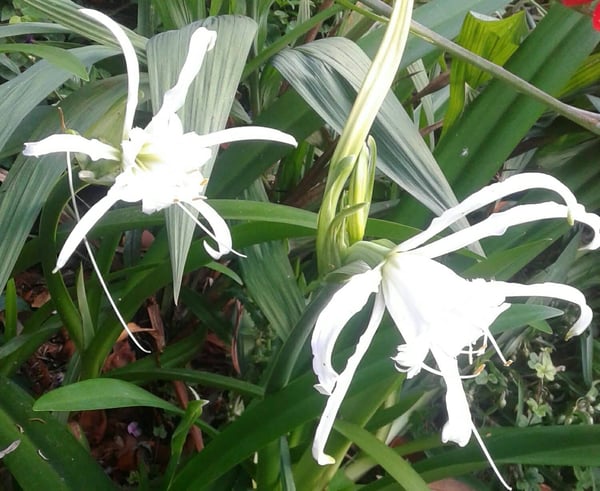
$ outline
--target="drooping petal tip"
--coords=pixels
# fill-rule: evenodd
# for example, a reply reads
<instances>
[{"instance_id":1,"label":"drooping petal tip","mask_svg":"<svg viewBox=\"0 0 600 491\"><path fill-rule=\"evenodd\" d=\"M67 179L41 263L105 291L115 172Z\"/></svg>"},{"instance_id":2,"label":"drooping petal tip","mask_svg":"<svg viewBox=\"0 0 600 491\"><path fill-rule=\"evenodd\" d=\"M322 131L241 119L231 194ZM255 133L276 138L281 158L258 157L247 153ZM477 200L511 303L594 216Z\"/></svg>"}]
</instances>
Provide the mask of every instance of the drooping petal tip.
<instances>
[{"instance_id":1,"label":"drooping petal tip","mask_svg":"<svg viewBox=\"0 0 600 491\"><path fill-rule=\"evenodd\" d=\"M334 459L324 453L324 448L334 423L337 413L348 390L359 364L369 347L385 311L385 304L382 294L376 296L370 320L365 330L359 339L354 353L349 357L345 367L341 373L336 378L335 388L330 395L316 430L313 444L312 451L314 457L320 465L326 465L334 463Z\"/></svg>"},{"instance_id":2,"label":"drooping petal tip","mask_svg":"<svg viewBox=\"0 0 600 491\"><path fill-rule=\"evenodd\" d=\"M591 308L586 304L582 305L580 304L581 313L579 318L569 330L565 336L565 340L568 340L575 336L582 334L588 327L591 323L593 316L593 312Z\"/></svg>"},{"instance_id":3,"label":"drooping petal tip","mask_svg":"<svg viewBox=\"0 0 600 491\"><path fill-rule=\"evenodd\" d=\"M218 244L216 250L205 241L203 246L207 252L213 259L217 260L224 255L233 251L231 234L225 221L205 200L200 199L186 202L195 208L204 218L208 222L210 229L206 227L196 219L196 223ZM180 207L189 213L189 211L179 203Z\"/></svg>"},{"instance_id":4,"label":"drooping petal tip","mask_svg":"<svg viewBox=\"0 0 600 491\"><path fill-rule=\"evenodd\" d=\"M128 92L123 129L123 139L126 140L130 131L133 126L133 122L138 101L139 79L139 66L135 50L125 31L119 24L109 17L101 12L91 9L80 9L79 11L85 15L95 20L108 29L115 38L122 49L126 64L128 84Z\"/></svg>"},{"instance_id":5,"label":"drooping petal tip","mask_svg":"<svg viewBox=\"0 0 600 491\"><path fill-rule=\"evenodd\" d=\"M335 459L329 455L325 454L323 451L316 449L317 446L315 442L315 444L313 444L313 448L312 453L313 453L313 457L317 462L319 465L323 466L328 465L335 464Z\"/></svg>"},{"instance_id":6,"label":"drooping petal tip","mask_svg":"<svg viewBox=\"0 0 600 491\"><path fill-rule=\"evenodd\" d=\"M364 307L372 293L377 292L381 281L381 274L379 268L354 276L332 296L328 304L321 312L318 318L312 335L311 344L313 356L313 370L319 381L319 392L331 395L338 380L338 374L332 365L332 358L334 347L341 332L349 320Z\"/></svg>"},{"instance_id":7,"label":"drooping petal tip","mask_svg":"<svg viewBox=\"0 0 600 491\"><path fill-rule=\"evenodd\" d=\"M600 248L600 218L597 214L585 212L585 209L581 206L582 210L580 213L573 214L573 217L575 220L585 224L592 231L593 235L590 242L580 248L580 250L595 250Z\"/></svg>"},{"instance_id":8,"label":"drooping petal tip","mask_svg":"<svg viewBox=\"0 0 600 491\"><path fill-rule=\"evenodd\" d=\"M60 253L57 259L57 263L53 273L55 273L66 264L67 261L75 251L77 247L84 239L87 234L95 224L120 198L118 192L109 192L107 195L99 200L81 219L76 225L66 240Z\"/></svg>"},{"instance_id":9,"label":"drooping petal tip","mask_svg":"<svg viewBox=\"0 0 600 491\"><path fill-rule=\"evenodd\" d=\"M452 441L463 447L469 442L472 432L472 421L469 407L460 376L456 359L444 353L443 349L432 345L431 351L441 372L446 384L446 407L448 415L448 421L444 426L442 432L442 442Z\"/></svg>"}]
</instances>

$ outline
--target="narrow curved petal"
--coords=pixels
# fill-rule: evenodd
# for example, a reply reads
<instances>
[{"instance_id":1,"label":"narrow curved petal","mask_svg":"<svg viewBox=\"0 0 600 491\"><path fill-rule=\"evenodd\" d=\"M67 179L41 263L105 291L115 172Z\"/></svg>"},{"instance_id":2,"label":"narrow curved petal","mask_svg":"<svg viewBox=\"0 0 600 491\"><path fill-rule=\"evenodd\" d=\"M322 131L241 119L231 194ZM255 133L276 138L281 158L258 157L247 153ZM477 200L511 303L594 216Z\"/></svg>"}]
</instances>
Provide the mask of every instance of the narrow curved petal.
<instances>
[{"instance_id":1,"label":"narrow curved petal","mask_svg":"<svg viewBox=\"0 0 600 491\"><path fill-rule=\"evenodd\" d=\"M500 292L507 297L530 297L534 296L560 299L577 305L580 309L580 316L567 333L566 338L567 339L580 334L590 325L593 315L592 309L588 306L584 295L578 289L568 285L550 282L538 284L525 285L516 283L504 282L489 282L490 287Z\"/></svg>"},{"instance_id":2,"label":"narrow curved petal","mask_svg":"<svg viewBox=\"0 0 600 491\"><path fill-rule=\"evenodd\" d=\"M316 430L315 437L313 442L312 451L313 456L320 465L326 465L335 463L335 460L324 452L324 448L330 433L338 411L351 383L353 377L359 364L368 348L376 332L385 311L385 305L383 297L380 293L376 297L371 318L367 327L361 336L356 346L356 350L348 360L346 366L339 376L334 390L328 400Z\"/></svg>"},{"instance_id":3,"label":"narrow curved petal","mask_svg":"<svg viewBox=\"0 0 600 491\"><path fill-rule=\"evenodd\" d=\"M513 490L504 479L492 458L484 442L476 428L474 424L472 424L472 431L483 453L495 474L504 487L509 491Z\"/></svg>"},{"instance_id":4,"label":"narrow curved petal","mask_svg":"<svg viewBox=\"0 0 600 491\"><path fill-rule=\"evenodd\" d=\"M25 147L23 151L23 155L38 157L45 154L68 152L87 154L94 161L101 159L116 160L120 160L120 152L115 148L96 139L88 139L79 135L69 134L55 134L37 142L31 142L25 143Z\"/></svg>"},{"instance_id":5,"label":"narrow curved petal","mask_svg":"<svg viewBox=\"0 0 600 491\"><path fill-rule=\"evenodd\" d=\"M546 202L537 204L520 205L506 211L493 214L481 222L414 250L414 252L429 258L435 258L462 248L485 237L503 235L509 227L521 224L540 220L556 218L571 218L592 227L594 234L594 240L583 248L588 249L597 248L600 244L598 236L600 232L600 217L591 213L587 213L580 204L573 208L552 202Z\"/></svg>"},{"instance_id":6,"label":"narrow curved petal","mask_svg":"<svg viewBox=\"0 0 600 491\"><path fill-rule=\"evenodd\" d=\"M176 113L184 104L190 86L199 72L205 57L206 53L214 47L217 37L217 33L209 30L201 26L192 34L186 59L180 73L177 83L165 93L162 106L153 119L169 118L169 115Z\"/></svg>"},{"instance_id":7,"label":"narrow curved petal","mask_svg":"<svg viewBox=\"0 0 600 491\"><path fill-rule=\"evenodd\" d=\"M203 147L209 147L226 143L249 140L273 141L290 145L296 147L297 143L294 137L281 131L270 128L257 126L245 126L225 129L204 135L197 135L196 144Z\"/></svg>"},{"instance_id":8,"label":"narrow curved petal","mask_svg":"<svg viewBox=\"0 0 600 491\"><path fill-rule=\"evenodd\" d=\"M313 369L320 383L315 388L324 394L331 395L339 375L333 368L331 360L335 344L342 330L350 319L364 307L372 293L378 292L382 274L378 268L351 277L349 281L333 295L330 301L320 314L314 329L311 341L311 345L313 356Z\"/></svg>"},{"instance_id":9,"label":"narrow curved petal","mask_svg":"<svg viewBox=\"0 0 600 491\"><path fill-rule=\"evenodd\" d=\"M439 369L446 384L446 406L448 414L448 421L444 426L442 433L442 442L452 441L463 447L469 442L472 431L472 421L469 407L460 376L456 359L448 355L436 346L431 346L431 350Z\"/></svg>"},{"instance_id":10,"label":"narrow curved petal","mask_svg":"<svg viewBox=\"0 0 600 491\"><path fill-rule=\"evenodd\" d=\"M580 248L580 250L597 250L600 246L600 218L597 214L591 213L587 213L583 207L580 208L575 210L575 211L571 216L574 221L578 221L584 223L591 228L594 234L592 240L587 244Z\"/></svg>"},{"instance_id":11,"label":"narrow curved petal","mask_svg":"<svg viewBox=\"0 0 600 491\"><path fill-rule=\"evenodd\" d=\"M438 217L434 219L426 230L403 242L398 246L397 251L407 251L412 250L423 244L441 232L454 223L470 213L488 204L515 193L530 189L546 189L554 191L564 199L568 208L574 208L577 204L577 200L573 193L562 183L557 179L549 175L540 173L525 173L510 177L504 181L492 184L471 195L457 205L447 210Z\"/></svg>"},{"instance_id":12,"label":"narrow curved petal","mask_svg":"<svg viewBox=\"0 0 600 491\"><path fill-rule=\"evenodd\" d=\"M53 272L55 272L62 268L80 243L95 224L120 198L119 192L110 192L114 189L112 187L104 198L101 199L84 215L71 232L66 241L58 257L56 266Z\"/></svg>"},{"instance_id":13,"label":"narrow curved petal","mask_svg":"<svg viewBox=\"0 0 600 491\"><path fill-rule=\"evenodd\" d=\"M123 140L127 139L129 132L133 126L133 122L136 108L138 103L139 77L139 69L138 62L134 47L121 26L103 13L90 9L80 9L80 12L94 19L108 29L116 39L122 49L126 64L128 79L128 95L125 114L123 132Z\"/></svg>"},{"instance_id":14,"label":"narrow curved petal","mask_svg":"<svg viewBox=\"0 0 600 491\"><path fill-rule=\"evenodd\" d=\"M200 222L196 219L196 223L217 243L218 249L217 251L204 241L204 246L207 252L213 259L217 260L222 256L232 251L232 240L230 231L224 219L209 205L201 199L186 202L193 207L206 219L210 226L212 232ZM178 203L182 209L186 209Z\"/></svg>"}]
</instances>

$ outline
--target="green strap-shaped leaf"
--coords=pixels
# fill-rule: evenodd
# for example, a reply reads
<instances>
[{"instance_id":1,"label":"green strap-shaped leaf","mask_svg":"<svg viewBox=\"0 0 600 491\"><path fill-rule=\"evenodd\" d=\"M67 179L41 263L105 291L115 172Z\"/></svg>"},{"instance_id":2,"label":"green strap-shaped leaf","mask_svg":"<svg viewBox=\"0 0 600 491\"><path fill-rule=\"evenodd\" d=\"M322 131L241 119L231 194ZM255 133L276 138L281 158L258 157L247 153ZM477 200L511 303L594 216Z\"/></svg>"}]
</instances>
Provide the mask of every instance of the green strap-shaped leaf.
<instances>
[{"instance_id":1,"label":"green strap-shaped leaf","mask_svg":"<svg viewBox=\"0 0 600 491\"><path fill-rule=\"evenodd\" d=\"M0 52L7 53L12 53L19 52L45 59L57 67L67 71L87 81L89 79L86 67L79 59L67 50L53 46L37 44L14 43L0 45Z\"/></svg>"},{"instance_id":2,"label":"green strap-shaped leaf","mask_svg":"<svg viewBox=\"0 0 600 491\"><path fill-rule=\"evenodd\" d=\"M352 441L389 473L402 488L407 491L427 491L430 489L422 478L412 467L406 460L399 456L388 446L378 439L371 433L357 425L344 421L337 421L335 424L335 430L342 434L347 438Z\"/></svg>"},{"instance_id":3,"label":"green strap-shaped leaf","mask_svg":"<svg viewBox=\"0 0 600 491\"><path fill-rule=\"evenodd\" d=\"M521 428L487 428L480 431L486 446L496 464L511 463L538 465L577 466L597 466L600 461L600 425L572 425L570 426L544 426ZM429 482L447 477L461 475L485 468L489 465L476 442L472 441L466 448L460 448L420 461L414 465L415 469Z\"/></svg>"},{"instance_id":4,"label":"green strap-shaped leaf","mask_svg":"<svg viewBox=\"0 0 600 491\"><path fill-rule=\"evenodd\" d=\"M174 490L194 489L203 490L208 488L213 481L266 445L307 422L318 418L326 401L324 397L311 387L316 380L310 368L307 373L299 377L280 390L267 395L263 400L252 405L231 425L227 427L209 443L203 451L188 461L176 476L173 486ZM389 360L390 348L394 345L397 334L390 329L379 332L357 373L343 407L355 403L359 419L363 419L380 402L373 395L393 388L399 377ZM296 482L300 489L325 489L327 481L322 478L331 470L331 466L321 467L309 456L302 457L302 464L294 470ZM348 446L348 440L337 435L332 435L329 448L339 449L339 445ZM349 420L356 423L354 410L342 413ZM342 353L342 358L352 351L352 347Z\"/></svg>"},{"instance_id":5,"label":"green strap-shaped leaf","mask_svg":"<svg viewBox=\"0 0 600 491\"><path fill-rule=\"evenodd\" d=\"M6 378L0 376L0 449L4 449L16 441L20 441L18 447L2 459L3 465L7 467L22 489L30 490L39 489L46 489L70 491L77 489L112 490L116 489L103 470L76 439L72 435L64 425L56 421L49 413L32 411L33 399L22 389Z\"/></svg>"},{"instance_id":6,"label":"green strap-shaped leaf","mask_svg":"<svg viewBox=\"0 0 600 491\"><path fill-rule=\"evenodd\" d=\"M37 22L22 22L20 23L0 25L0 38L11 37L22 35L54 33L68 33L71 31L64 27L49 23Z\"/></svg>"},{"instance_id":7,"label":"green strap-shaped leaf","mask_svg":"<svg viewBox=\"0 0 600 491\"><path fill-rule=\"evenodd\" d=\"M259 306L267 318L272 328L280 339L285 340L291 330L302 314L305 304L304 298L297 284L288 256L287 247L281 241L274 241L257 244L244 249L245 259L239 262L249 294ZM256 182L245 193L248 199L269 202L261 180Z\"/></svg>"},{"instance_id":8,"label":"green strap-shaped leaf","mask_svg":"<svg viewBox=\"0 0 600 491\"><path fill-rule=\"evenodd\" d=\"M490 327L490 332L495 335L510 329L513 329L532 324L533 323L562 315L564 311L543 305L531 304L512 304L510 308L499 316Z\"/></svg>"},{"instance_id":9,"label":"green strap-shaped leaf","mask_svg":"<svg viewBox=\"0 0 600 491\"><path fill-rule=\"evenodd\" d=\"M328 38L291 50L286 50L273 59L274 65L320 116L339 133L349 112L357 90L366 74L370 61L357 45L343 38ZM385 100L373 126L371 134L377 142L378 156L378 168L438 215L445 209L456 204L456 199L427 146L398 100L391 93Z\"/></svg>"},{"instance_id":10,"label":"green strap-shaped leaf","mask_svg":"<svg viewBox=\"0 0 600 491\"><path fill-rule=\"evenodd\" d=\"M235 197L286 153L288 148L268 142L258 142L249 146L234 144L219 156L208 186L208 196ZM288 90L283 96L257 116L255 123L280 129L295 136L298 141L302 141L317 130L323 122L295 91ZM490 14L509 2L505 0L462 0L458 2L449 2L445 0L434 0L414 10L414 19L426 25L437 32L451 38L457 35L465 15L470 10ZM422 57L437 52L437 47L411 36L408 41L401 67L403 68ZM377 29L357 42L365 52L372 55L376 50L383 35L383 29Z\"/></svg>"},{"instance_id":11,"label":"green strap-shaped leaf","mask_svg":"<svg viewBox=\"0 0 600 491\"><path fill-rule=\"evenodd\" d=\"M42 60L34 65L18 76L0 86L0 112L3 116L3 123L0 127L0 149L4 146L11 134L28 113L43 100L49 94L72 76L70 72ZM114 49L96 46L72 49L69 53L73 55L84 65L89 65L117 53Z\"/></svg>"},{"instance_id":12,"label":"green strap-shaped leaf","mask_svg":"<svg viewBox=\"0 0 600 491\"><path fill-rule=\"evenodd\" d=\"M192 24L180 30L167 32L156 36L147 43L148 67L153 107L155 114L162 104L163 94L175 84L188 51L190 37L195 30L202 26L217 32L217 40L214 48L208 52L200 72L190 87L184 107L179 112L185 130L203 134L225 128L237 88L256 29L256 24L252 19L240 16L220 16ZM173 274L174 298L178 298L185 263L196 224L179 207L169 207L166 212L166 218ZM206 165L205 175L209 177L217 150L215 148L213 158Z\"/></svg>"},{"instance_id":13,"label":"green strap-shaped leaf","mask_svg":"<svg viewBox=\"0 0 600 491\"><path fill-rule=\"evenodd\" d=\"M493 80L488 86L467 108L465 112L436 148L435 155L458 197L462 198L489 182L518 143L527 133L546 108L542 104L515 92L499 81ZM550 10L510 59L504 68L551 94L557 94L600 40L600 34L590 28L588 18L555 2Z\"/></svg>"},{"instance_id":14,"label":"green strap-shaped leaf","mask_svg":"<svg viewBox=\"0 0 600 491\"><path fill-rule=\"evenodd\" d=\"M0 195L0 255L3 259L0 263L0 290L3 289L34 222L53 185L66 167L64 154L56 154L35 158L26 158L19 156L11 168ZM4 119L0 129L0 147L5 143L12 130L25 115L50 92L70 77L69 73L52 65L45 61L41 61L16 78L0 86L0 112ZM122 79L113 79L97 83L85 90L81 90L67 98L61 106L67 119L67 125L83 133L126 93ZM42 119L36 131L30 135L30 141L36 141L50 134L61 132L58 112L52 112ZM92 63L116 53L114 49L96 46L76 49L71 51L86 64Z\"/></svg>"},{"instance_id":15,"label":"green strap-shaped leaf","mask_svg":"<svg viewBox=\"0 0 600 491\"><path fill-rule=\"evenodd\" d=\"M187 437L189 430L193 427L194 423L202 414L202 407L208 401L198 400L194 400L189 402L188 406L182 419L173 434L171 441L171 456L165 474L166 489L169 489L180 461L181 456Z\"/></svg>"},{"instance_id":16,"label":"green strap-shaped leaf","mask_svg":"<svg viewBox=\"0 0 600 491\"><path fill-rule=\"evenodd\" d=\"M452 39L458 35L464 19L468 12L472 11L490 15L499 10L509 2L505 0L464 0L453 2L445 0L431 0L415 9L413 13L413 19L447 38ZM405 67L409 64L430 54L437 49L429 43L415 36L411 36L408 41L401 67ZM357 42L371 58L375 54L385 30L383 26L370 32ZM389 6L389 11L386 15L392 12Z\"/></svg>"},{"instance_id":17,"label":"green strap-shaped leaf","mask_svg":"<svg viewBox=\"0 0 600 491\"><path fill-rule=\"evenodd\" d=\"M181 409L143 389L129 382L117 379L105 378L98 378L79 382L58 388L40 397L34 404L35 411L75 411L142 406L159 408L172 413L179 414L184 413Z\"/></svg>"},{"instance_id":18,"label":"green strap-shaped leaf","mask_svg":"<svg viewBox=\"0 0 600 491\"><path fill-rule=\"evenodd\" d=\"M81 6L69 0L22 0L25 5L32 8L41 13L43 18L49 19L60 24L73 32L104 45L118 49L120 53L120 47L111 32L105 27L101 25L96 21L80 13ZM123 27L132 43L139 59L141 63L146 63L146 58L145 45L148 40L144 37L139 35L125 27Z\"/></svg>"},{"instance_id":19,"label":"green strap-shaped leaf","mask_svg":"<svg viewBox=\"0 0 600 491\"><path fill-rule=\"evenodd\" d=\"M468 13L456 43L485 58L499 65L503 66L518 46L527 33L524 10L504 19L485 17L472 13ZM446 132L460 115L465 105L465 93L470 89L477 89L492 76L458 58L452 64L450 83L450 98L447 111L444 120L444 132Z\"/></svg>"}]
</instances>

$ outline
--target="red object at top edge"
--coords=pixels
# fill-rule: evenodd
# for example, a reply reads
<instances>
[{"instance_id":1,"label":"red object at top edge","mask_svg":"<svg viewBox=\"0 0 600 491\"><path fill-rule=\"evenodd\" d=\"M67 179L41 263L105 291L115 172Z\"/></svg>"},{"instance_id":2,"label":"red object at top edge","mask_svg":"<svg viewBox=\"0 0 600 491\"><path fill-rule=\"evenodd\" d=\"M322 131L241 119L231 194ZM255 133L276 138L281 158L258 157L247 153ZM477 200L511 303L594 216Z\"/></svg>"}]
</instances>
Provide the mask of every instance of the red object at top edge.
<instances>
[{"instance_id":1,"label":"red object at top edge","mask_svg":"<svg viewBox=\"0 0 600 491\"><path fill-rule=\"evenodd\" d=\"M595 30L600 31L600 1L596 6L592 15L592 24ZM561 0L561 2L564 6L569 7L592 3L593 0Z\"/></svg>"},{"instance_id":2,"label":"red object at top edge","mask_svg":"<svg viewBox=\"0 0 600 491\"><path fill-rule=\"evenodd\" d=\"M593 1L591 0L562 0L562 4L568 7L591 3Z\"/></svg>"}]
</instances>

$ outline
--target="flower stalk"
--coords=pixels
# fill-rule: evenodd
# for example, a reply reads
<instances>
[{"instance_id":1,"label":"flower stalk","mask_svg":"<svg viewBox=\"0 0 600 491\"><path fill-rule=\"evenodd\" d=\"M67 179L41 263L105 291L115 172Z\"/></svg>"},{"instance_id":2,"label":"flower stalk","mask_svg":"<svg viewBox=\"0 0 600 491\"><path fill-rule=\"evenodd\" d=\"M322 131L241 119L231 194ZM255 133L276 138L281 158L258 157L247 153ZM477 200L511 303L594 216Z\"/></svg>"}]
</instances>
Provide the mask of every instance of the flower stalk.
<instances>
[{"instance_id":1,"label":"flower stalk","mask_svg":"<svg viewBox=\"0 0 600 491\"><path fill-rule=\"evenodd\" d=\"M399 66L406 43L411 17L413 4L413 0L397 0L392 11L391 18L380 46L358 94L331 160L323 201L319 212L317 234L317 249L319 272L323 274L339 266L339 257L346 248L345 239L336 234L331 226L338 212L341 196L348 180L355 168L361 154L365 151L365 142L374 120L390 88ZM357 179L372 179L375 172L358 170ZM355 180L353 186L358 187L364 186L364 190L372 189L372 183L366 182L360 184ZM359 225L352 234L352 242L362 237ZM370 193L360 193L361 199L366 199L367 208L370 201ZM348 207L361 203L349 202ZM362 215L368 214L368 208ZM338 253L332 253L332 249Z\"/></svg>"}]
</instances>

